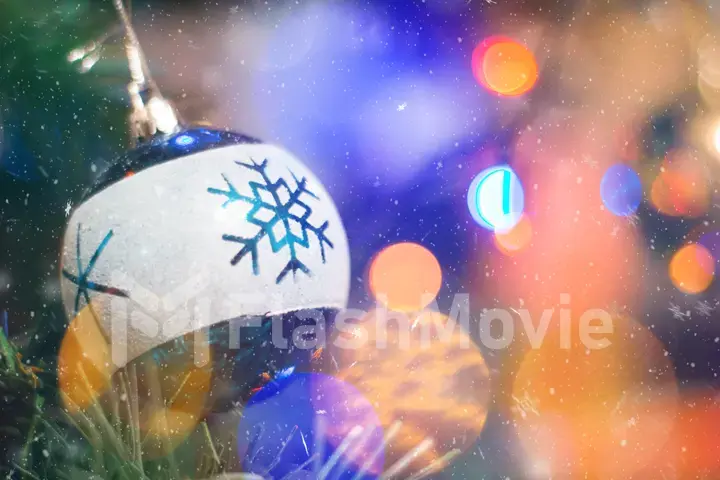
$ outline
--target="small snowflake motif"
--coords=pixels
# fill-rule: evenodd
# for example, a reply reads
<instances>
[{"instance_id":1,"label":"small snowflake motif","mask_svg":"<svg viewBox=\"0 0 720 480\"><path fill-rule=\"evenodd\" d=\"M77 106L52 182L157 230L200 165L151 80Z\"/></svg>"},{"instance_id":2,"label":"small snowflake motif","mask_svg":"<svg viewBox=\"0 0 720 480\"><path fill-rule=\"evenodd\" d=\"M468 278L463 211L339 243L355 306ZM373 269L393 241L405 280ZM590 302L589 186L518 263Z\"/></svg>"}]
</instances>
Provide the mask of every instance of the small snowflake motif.
<instances>
[{"instance_id":1,"label":"small snowflake motif","mask_svg":"<svg viewBox=\"0 0 720 480\"><path fill-rule=\"evenodd\" d=\"M301 200L304 195L317 199L316 195L307 188L307 180L303 178L299 179L291 172L295 184L292 188L284 178L273 181L267 174L268 159L261 163L251 163L235 162L239 167L248 169L257 173L261 180L248 182L251 195L241 194L225 175L222 175L228 189L208 188L210 194L226 197L223 208L235 202L243 202L253 206L244 220L258 227L257 235L247 238L229 234L222 235L223 240L240 244L242 248L231 260L232 266L236 265L247 256L251 256L253 273L259 275L258 244L267 238L274 254L286 249L289 258L288 262L276 278L276 283L280 283L291 271L293 276L299 271L311 276L311 271L299 258L299 248L311 249L311 235L317 239L323 263L326 263L325 246L335 248L326 235L329 222L325 221L319 227L309 222L313 210Z\"/></svg>"},{"instance_id":2,"label":"small snowflake motif","mask_svg":"<svg viewBox=\"0 0 720 480\"><path fill-rule=\"evenodd\" d=\"M677 320L684 321L686 317L687 318L690 318L691 314L689 310L687 310L684 312L681 310L679 306L673 303L670 303L669 311L673 314L673 318Z\"/></svg>"},{"instance_id":3,"label":"small snowflake motif","mask_svg":"<svg viewBox=\"0 0 720 480\"><path fill-rule=\"evenodd\" d=\"M403 111L405 110L407 106L407 102L404 102L397 106L397 111Z\"/></svg>"},{"instance_id":4,"label":"small snowflake motif","mask_svg":"<svg viewBox=\"0 0 720 480\"><path fill-rule=\"evenodd\" d=\"M714 310L714 306L713 308L707 301L700 301L696 304L695 308L695 312L696 311L702 316L704 316L709 317Z\"/></svg>"},{"instance_id":5,"label":"small snowflake motif","mask_svg":"<svg viewBox=\"0 0 720 480\"><path fill-rule=\"evenodd\" d=\"M631 214L625 217L626 219L629 224L634 226L638 225L640 219L636 212Z\"/></svg>"},{"instance_id":6,"label":"small snowflake motif","mask_svg":"<svg viewBox=\"0 0 720 480\"><path fill-rule=\"evenodd\" d=\"M72 207L72 205L70 201L68 201L65 207L65 213L66 217L68 217L71 211Z\"/></svg>"}]
</instances>

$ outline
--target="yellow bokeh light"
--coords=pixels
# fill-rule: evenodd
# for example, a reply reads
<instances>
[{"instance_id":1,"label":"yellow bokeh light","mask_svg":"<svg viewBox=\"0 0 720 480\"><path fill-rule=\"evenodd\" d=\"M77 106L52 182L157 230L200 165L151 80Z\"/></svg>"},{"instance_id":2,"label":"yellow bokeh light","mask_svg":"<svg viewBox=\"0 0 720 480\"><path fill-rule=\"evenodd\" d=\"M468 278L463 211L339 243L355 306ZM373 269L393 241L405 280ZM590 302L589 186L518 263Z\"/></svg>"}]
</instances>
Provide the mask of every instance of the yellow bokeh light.
<instances>
[{"instance_id":1,"label":"yellow bokeh light","mask_svg":"<svg viewBox=\"0 0 720 480\"><path fill-rule=\"evenodd\" d=\"M669 265L669 275L675 287L684 292L690 294L697 294L706 290L713 281L715 261L712 254L704 247L698 244L693 243L683 247L674 254Z\"/></svg>"},{"instance_id":2,"label":"yellow bokeh light","mask_svg":"<svg viewBox=\"0 0 720 480\"><path fill-rule=\"evenodd\" d=\"M96 307L91 303L82 309L76 317L70 322L61 344L58 356L58 375L59 387L65 407L72 412L89 407L99 399L110 387L110 379L112 374L110 346L96 320Z\"/></svg>"},{"instance_id":3,"label":"yellow bokeh light","mask_svg":"<svg viewBox=\"0 0 720 480\"><path fill-rule=\"evenodd\" d=\"M391 310L411 312L421 310L434 300L440 289L442 281L442 273L439 263L433 254L423 246L413 243L405 242L392 245L381 251L372 261L369 272L369 288L376 300Z\"/></svg>"},{"instance_id":4,"label":"yellow bokeh light","mask_svg":"<svg viewBox=\"0 0 720 480\"><path fill-rule=\"evenodd\" d=\"M172 451L189 436L202 419L205 413L212 380L212 358L207 334L203 330L187 335L162 347L166 354L159 359L156 352L150 352L134 361L138 379L138 389L141 393L140 418L140 427L145 439L144 451L149 457L162 456Z\"/></svg>"},{"instance_id":5,"label":"yellow bokeh light","mask_svg":"<svg viewBox=\"0 0 720 480\"><path fill-rule=\"evenodd\" d=\"M69 412L73 414L98 407L109 417L114 414L106 408L119 401L124 402L131 385L136 385L139 418L128 418L124 408L119 412L124 422L130 425L138 425L143 443L143 454L150 458L163 456L175 449L196 428L206 411L206 403L211 386L212 374L211 352L207 334L203 331L190 334L155 349L136 359L128 366L118 371L113 366L110 346L95 317L105 310L93 303L81 310L77 317L71 322L61 344L58 361L59 386L63 402Z\"/></svg>"}]
</instances>

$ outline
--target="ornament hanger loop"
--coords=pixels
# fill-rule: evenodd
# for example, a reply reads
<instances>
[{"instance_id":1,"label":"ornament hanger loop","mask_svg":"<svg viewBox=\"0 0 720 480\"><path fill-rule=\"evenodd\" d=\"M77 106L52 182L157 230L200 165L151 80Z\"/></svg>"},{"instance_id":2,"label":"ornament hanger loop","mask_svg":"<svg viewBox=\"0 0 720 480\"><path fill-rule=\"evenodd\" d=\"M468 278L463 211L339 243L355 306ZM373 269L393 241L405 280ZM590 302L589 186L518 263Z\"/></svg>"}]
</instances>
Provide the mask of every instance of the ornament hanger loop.
<instances>
[{"instance_id":1,"label":"ornament hanger loop","mask_svg":"<svg viewBox=\"0 0 720 480\"><path fill-rule=\"evenodd\" d=\"M128 86L132 110L129 116L131 138L134 144L160 133L172 133L180 129L180 121L173 105L163 97L157 85L151 75L147 60L143 52L135 31L131 23L129 14L122 0L113 0L113 4L119 16L125 31L125 49L132 82Z\"/></svg>"}]
</instances>

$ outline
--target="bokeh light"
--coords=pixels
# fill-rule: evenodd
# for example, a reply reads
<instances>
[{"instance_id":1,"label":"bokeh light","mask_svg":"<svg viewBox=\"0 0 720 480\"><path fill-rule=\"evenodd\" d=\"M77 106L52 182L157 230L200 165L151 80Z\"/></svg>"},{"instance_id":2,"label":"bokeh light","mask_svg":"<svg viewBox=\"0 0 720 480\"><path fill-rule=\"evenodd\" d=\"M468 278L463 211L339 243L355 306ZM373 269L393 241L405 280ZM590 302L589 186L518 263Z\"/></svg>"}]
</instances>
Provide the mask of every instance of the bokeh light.
<instances>
[{"instance_id":1,"label":"bokeh light","mask_svg":"<svg viewBox=\"0 0 720 480\"><path fill-rule=\"evenodd\" d=\"M238 448L244 471L273 478L334 478L340 480L349 480L362 473L361 477L368 479L378 478L384 466L383 429L371 403L352 386L333 377L316 373L295 373L285 378L277 379L265 386L252 397L245 407L238 428ZM336 454L340 460L332 466L331 460ZM313 456L319 457L317 462L310 461Z\"/></svg>"},{"instance_id":2,"label":"bokeh light","mask_svg":"<svg viewBox=\"0 0 720 480\"><path fill-rule=\"evenodd\" d=\"M604 204L609 211L618 216L628 216L634 214L638 207L642 199L642 184L639 175L631 167L621 164L617 164L610 167L605 173L600 184L601 196Z\"/></svg>"},{"instance_id":3,"label":"bokeh light","mask_svg":"<svg viewBox=\"0 0 720 480\"><path fill-rule=\"evenodd\" d=\"M710 285L714 277L715 264L715 260L710 252L703 245L692 243L683 247L674 254L670 262L669 269L669 274L673 285L684 293L693 294L697 294L706 290Z\"/></svg>"},{"instance_id":4,"label":"bokeh light","mask_svg":"<svg viewBox=\"0 0 720 480\"><path fill-rule=\"evenodd\" d=\"M719 478L720 472L720 456L718 452L720 445L720 429L716 428L720 421L720 404L717 400L718 391L714 389L687 389L678 412L675 430L664 451L664 461L660 464L672 466L677 479L704 478ZM654 478L662 478L656 474ZM642 478L650 478L648 475Z\"/></svg>"},{"instance_id":5,"label":"bokeh light","mask_svg":"<svg viewBox=\"0 0 720 480\"><path fill-rule=\"evenodd\" d=\"M710 193L708 187L707 174L699 163L698 159L691 152L671 152L663 162L659 173L653 182L650 193L650 199L654 207L661 213L668 216L681 216L695 218L704 215L708 210L710 203Z\"/></svg>"},{"instance_id":6,"label":"bokeh light","mask_svg":"<svg viewBox=\"0 0 720 480\"><path fill-rule=\"evenodd\" d=\"M532 237L532 223L527 215L523 214L517 224L509 230L505 232L495 232L494 237L494 241L496 246L499 250L507 255L513 255L521 251L530 244Z\"/></svg>"},{"instance_id":7,"label":"bokeh light","mask_svg":"<svg viewBox=\"0 0 720 480\"><path fill-rule=\"evenodd\" d=\"M111 368L112 363L110 347L100 328L96 319L95 308L92 303L83 308L79 313L70 323L63 338L58 355L58 376L59 388L63 402L68 411L75 412L87 408L92 405L110 388Z\"/></svg>"},{"instance_id":8,"label":"bokeh light","mask_svg":"<svg viewBox=\"0 0 720 480\"><path fill-rule=\"evenodd\" d=\"M605 348L590 350L582 342L577 329L573 328L569 342L563 347L561 329L556 326L550 329L539 347L529 351L522 363L513 384L511 404L517 431L529 457L549 470L545 478L631 478L633 473L656 461L672 431L679 396L675 371L664 347L648 329L628 317L614 317L612 321L612 332L603 336L608 340Z\"/></svg>"},{"instance_id":9,"label":"bokeh light","mask_svg":"<svg viewBox=\"0 0 720 480\"><path fill-rule=\"evenodd\" d=\"M433 254L427 249L421 245L409 242L404 242L388 246L375 256L371 263L368 276L370 290L376 300L391 310L411 312L421 310L435 299L442 283L442 271L439 263Z\"/></svg>"},{"instance_id":10,"label":"bokeh light","mask_svg":"<svg viewBox=\"0 0 720 480\"><path fill-rule=\"evenodd\" d=\"M84 308L70 324L62 341L58 361L59 386L63 403L69 412L74 414L98 407L102 409L125 396L131 387L128 381L137 387L139 418L127 418L124 411L120 412L123 421L138 425L143 439L143 455L148 458L162 457L175 449L196 428L204 413L212 379L211 354L207 335L202 332L186 335L159 347L134 360L132 365L116 372L111 355L111 347L99 325L96 317L107 311L101 302L93 302Z\"/></svg>"},{"instance_id":11,"label":"bokeh light","mask_svg":"<svg viewBox=\"0 0 720 480\"><path fill-rule=\"evenodd\" d=\"M468 190L468 207L472 216L479 225L490 230L505 232L513 228L521 218L524 207L524 193L522 185L516 173L509 166L499 166L484 170L475 177Z\"/></svg>"},{"instance_id":12,"label":"bokeh light","mask_svg":"<svg viewBox=\"0 0 720 480\"><path fill-rule=\"evenodd\" d=\"M478 45L473 53L472 65L474 74L479 82L487 89L502 96L520 96L531 90L537 81L538 75L538 65L532 52L524 45L514 40L503 37L492 37L485 40Z\"/></svg>"},{"instance_id":13,"label":"bokeh light","mask_svg":"<svg viewBox=\"0 0 720 480\"><path fill-rule=\"evenodd\" d=\"M177 146L179 146L183 147L191 145L196 142L196 138L189 134L181 134L174 138L173 141Z\"/></svg>"},{"instance_id":14,"label":"bokeh light","mask_svg":"<svg viewBox=\"0 0 720 480\"><path fill-rule=\"evenodd\" d=\"M133 361L137 375L137 384L141 399L139 407L140 415L139 424L144 440L144 453L150 457L161 457L171 452L187 438L196 428L205 414L213 374L211 349L207 333L202 330L178 338L153 350Z\"/></svg>"},{"instance_id":15,"label":"bokeh light","mask_svg":"<svg viewBox=\"0 0 720 480\"><path fill-rule=\"evenodd\" d=\"M716 153L720 154L720 122L714 127L713 131L712 140L712 145L714 148Z\"/></svg>"},{"instance_id":16,"label":"bokeh light","mask_svg":"<svg viewBox=\"0 0 720 480\"><path fill-rule=\"evenodd\" d=\"M411 452L411 466L398 478L408 478L410 473L430 467L454 451L463 451L474 445L485 424L491 392L489 370L481 353L461 326L456 322L437 312L425 312L415 315L408 315L378 310L365 316L352 331L343 328L330 343L336 350L333 354L340 366L337 377L353 385L373 404L385 431L400 422L399 430L386 447L386 465L393 465ZM356 344L360 336L366 340ZM423 450L415 450L424 444Z\"/></svg>"}]
</instances>

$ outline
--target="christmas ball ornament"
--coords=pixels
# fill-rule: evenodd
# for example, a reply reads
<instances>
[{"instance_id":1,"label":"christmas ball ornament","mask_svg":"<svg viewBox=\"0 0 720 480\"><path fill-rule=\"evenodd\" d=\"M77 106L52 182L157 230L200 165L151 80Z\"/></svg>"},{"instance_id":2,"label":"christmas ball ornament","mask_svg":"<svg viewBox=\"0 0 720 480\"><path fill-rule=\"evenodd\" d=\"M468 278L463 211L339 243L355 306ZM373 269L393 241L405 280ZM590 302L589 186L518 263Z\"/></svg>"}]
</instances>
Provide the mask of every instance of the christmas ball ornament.
<instances>
[{"instance_id":1,"label":"christmas ball ornament","mask_svg":"<svg viewBox=\"0 0 720 480\"><path fill-rule=\"evenodd\" d=\"M284 150L235 133L204 128L189 128L173 134L161 135L131 151L107 170L70 216L62 248L62 296L67 316L72 319L91 302L96 319L110 346L114 368L122 367L132 360L182 336L239 317L261 317L311 309L337 309L345 307L348 296L350 267L347 239L338 211L325 188L306 166Z\"/></svg>"}]
</instances>

